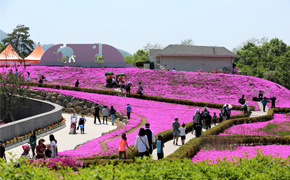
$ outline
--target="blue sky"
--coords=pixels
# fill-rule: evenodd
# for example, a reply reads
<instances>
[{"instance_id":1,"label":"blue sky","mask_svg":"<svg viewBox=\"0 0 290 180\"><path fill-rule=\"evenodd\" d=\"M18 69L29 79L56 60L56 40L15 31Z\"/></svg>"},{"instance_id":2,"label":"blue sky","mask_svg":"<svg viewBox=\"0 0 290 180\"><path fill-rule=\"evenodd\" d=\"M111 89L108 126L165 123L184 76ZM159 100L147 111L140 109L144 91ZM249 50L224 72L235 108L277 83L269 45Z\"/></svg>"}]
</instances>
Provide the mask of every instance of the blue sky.
<instances>
[{"instance_id":1,"label":"blue sky","mask_svg":"<svg viewBox=\"0 0 290 180\"><path fill-rule=\"evenodd\" d=\"M231 50L242 42L252 37L259 38L265 36L271 38L277 37L281 39L286 43L290 45L290 25L289 21L290 13L290 0L251 0L247 1L231 0L193 1L195 0L79 0L0 0L0 29L6 32L10 32L15 28L17 24L24 24L30 28L31 39L42 44L71 43L100 43L109 44L132 53L141 48L148 43L160 43L164 45L180 43L181 40L191 38L195 45L209 45L223 46Z\"/></svg>"}]
</instances>

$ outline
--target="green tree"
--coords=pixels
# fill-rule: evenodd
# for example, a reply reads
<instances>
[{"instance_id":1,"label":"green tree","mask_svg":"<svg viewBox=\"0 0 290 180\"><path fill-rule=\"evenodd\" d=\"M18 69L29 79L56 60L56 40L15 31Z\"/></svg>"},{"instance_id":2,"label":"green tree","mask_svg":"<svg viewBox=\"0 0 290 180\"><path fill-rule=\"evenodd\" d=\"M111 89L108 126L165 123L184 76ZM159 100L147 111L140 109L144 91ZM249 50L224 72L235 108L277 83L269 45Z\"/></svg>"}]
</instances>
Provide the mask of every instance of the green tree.
<instances>
[{"instance_id":1,"label":"green tree","mask_svg":"<svg viewBox=\"0 0 290 180\"><path fill-rule=\"evenodd\" d=\"M30 36L29 31L29 27L25 27L24 25L17 25L17 26L13 31L12 33L7 33L8 37L2 40L2 41L6 47L9 43L10 43L13 48L19 56L23 59L29 55L33 50L33 46L34 42L30 39L29 38Z\"/></svg>"},{"instance_id":2,"label":"green tree","mask_svg":"<svg viewBox=\"0 0 290 180\"><path fill-rule=\"evenodd\" d=\"M6 76L5 77L0 73L0 101L0 106L4 115L4 117L0 122L4 121L6 123L14 120L11 110L20 107L25 107L25 103L27 99L25 98L25 94L26 94L29 88L25 83L25 81L24 77L20 73L17 77L11 70L10 73Z\"/></svg>"},{"instance_id":3,"label":"green tree","mask_svg":"<svg viewBox=\"0 0 290 180\"><path fill-rule=\"evenodd\" d=\"M290 76L290 51L288 51L285 55L281 57L276 68L276 72L278 77L278 83L290 89L290 80L289 82Z\"/></svg>"},{"instance_id":4,"label":"green tree","mask_svg":"<svg viewBox=\"0 0 290 180\"><path fill-rule=\"evenodd\" d=\"M185 39L183 40L182 40L180 44L183 45L194 45L194 43L192 39Z\"/></svg>"},{"instance_id":5,"label":"green tree","mask_svg":"<svg viewBox=\"0 0 290 180\"><path fill-rule=\"evenodd\" d=\"M4 46L0 41L0 53L4 50Z\"/></svg>"},{"instance_id":6,"label":"green tree","mask_svg":"<svg viewBox=\"0 0 290 180\"><path fill-rule=\"evenodd\" d=\"M252 40L247 43L236 52L238 56L232 61L239 67L242 72L246 72L248 76L253 76L262 78L276 82L290 89L290 85L286 82L287 78L287 72L284 66L288 67L286 60L290 58L288 54L290 51L290 47L281 40L277 38L275 38L268 42L265 39L264 41Z\"/></svg>"},{"instance_id":7,"label":"green tree","mask_svg":"<svg viewBox=\"0 0 290 180\"><path fill-rule=\"evenodd\" d=\"M145 51L149 51L149 49L163 49L164 47L162 44L158 43L153 44L149 43L148 43L143 47Z\"/></svg>"},{"instance_id":8,"label":"green tree","mask_svg":"<svg viewBox=\"0 0 290 180\"><path fill-rule=\"evenodd\" d=\"M132 57L128 56L125 57L125 59L126 63L131 64L135 66L136 66L137 61L138 62L141 62L150 61L149 56L149 51L148 51L141 49L139 50L137 50L136 53L134 53Z\"/></svg>"}]
</instances>

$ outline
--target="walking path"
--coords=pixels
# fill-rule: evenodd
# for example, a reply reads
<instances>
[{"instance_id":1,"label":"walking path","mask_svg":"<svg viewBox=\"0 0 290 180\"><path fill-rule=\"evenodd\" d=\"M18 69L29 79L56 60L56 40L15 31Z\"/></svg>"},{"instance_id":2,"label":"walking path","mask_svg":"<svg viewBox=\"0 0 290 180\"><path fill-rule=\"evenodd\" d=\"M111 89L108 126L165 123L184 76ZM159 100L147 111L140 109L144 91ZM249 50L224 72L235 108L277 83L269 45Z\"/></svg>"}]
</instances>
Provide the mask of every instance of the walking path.
<instances>
[{"instance_id":1,"label":"walking path","mask_svg":"<svg viewBox=\"0 0 290 180\"><path fill-rule=\"evenodd\" d=\"M164 157L166 157L171 154L175 152L181 145L181 138L179 138L178 141L178 145L174 145L173 143L173 139L169 141L167 141L164 145L165 147L163 148L164 152ZM261 111L252 111L252 113L250 117L254 117L266 115L268 111L268 107L266 105L266 112L263 112L263 106L261 102L258 102L258 106L260 107ZM195 134L188 133L187 135L186 133L186 138L185 143L189 141L190 139L195 138ZM156 150L154 150L152 154L153 155L153 159L156 160L158 159ZM203 129L203 132L207 131L205 130L207 129ZM211 126L214 127L214 125Z\"/></svg>"},{"instance_id":2,"label":"walking path","mask_svg":"<svg viewBox=\"0 0 290 180\"><path fill-rule=\"evenodd\" d=\"M63 114L63 116L66 120L66 127L58 131L53 133L58 143L58 150L59 152L67 150L71 150L75 148L76 146L85 142L89 140L92 140L102 135L102 133L110 131L116 129L117 127L116 125L112 126L110 122L108 125L100 125L98 121L97 124L93 124L94 120L94 118L86 117L86 123L84 129L85 129L84 134L80 134L80 130L75 134L69 134L71 121L70 118L70 114ZM8 159L12 157L7 152L11 152L17 156L14 158L19 158L23 152L22 145L20 145L16 147L6 151L7 160ZM37 139L44 138L45 140L45 144L51 143L49 141L49 135L47 135L43 137L40 135L41 136L37 136ZM32 158L32 154L30 150L30 155ZM37 142L38 144L38 139Z\"/></svg>"}]
</instances>

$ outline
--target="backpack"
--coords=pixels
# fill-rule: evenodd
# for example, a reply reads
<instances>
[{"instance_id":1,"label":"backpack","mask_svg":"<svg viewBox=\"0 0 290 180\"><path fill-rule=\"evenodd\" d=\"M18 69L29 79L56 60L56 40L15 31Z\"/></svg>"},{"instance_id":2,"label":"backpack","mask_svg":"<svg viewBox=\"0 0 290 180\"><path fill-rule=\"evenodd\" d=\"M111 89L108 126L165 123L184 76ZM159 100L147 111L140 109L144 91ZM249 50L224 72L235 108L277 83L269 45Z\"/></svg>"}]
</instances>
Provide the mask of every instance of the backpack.
<instances>
[{"instance_id":1,"label":"backpack","mask_svg":"<svg viewBox=\"0 0 290 180\"><path fill-rule=\"evenodd\" d=\"M245 105L242 106L243 110L247 110L247 106Z\"/></svg>"}]
</instances>

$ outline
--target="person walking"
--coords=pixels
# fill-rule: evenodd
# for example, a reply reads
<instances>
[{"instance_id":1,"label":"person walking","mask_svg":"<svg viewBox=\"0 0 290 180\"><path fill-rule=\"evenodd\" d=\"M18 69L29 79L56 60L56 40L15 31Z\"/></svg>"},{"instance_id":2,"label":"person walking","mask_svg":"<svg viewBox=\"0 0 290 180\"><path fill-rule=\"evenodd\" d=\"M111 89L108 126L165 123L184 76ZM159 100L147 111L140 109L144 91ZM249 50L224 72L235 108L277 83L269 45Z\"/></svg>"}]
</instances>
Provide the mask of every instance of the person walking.
<instances>
[{"instance_id":1,"label":"person walking","mask_svg":"<svg viewBox=\"0 0 290 180\"><path fill-rule=\"evenodd\" d=\"M122 154L124 154L125 159L127 159L126 148L126 147L132 151L134 151L128 146L126 134L124 132L121 137L121 140L119 142L119 159L123 158L122 157Z\"/></svg>"},{"instance_id":2,"label":"person walking","mask_svg":"<svg viewBox=\"0 0 290 180\"><path fill-rule=\"evenodd\" d=\"M99 115L100 109L97 103L94 108L94 124L96 124L96 119L97 117L100 124L101 124L100 116Z\"/></svg>"},{"instance_id":3,"label":"person walking","mask_svg":"<svg viewBox=\"0 0 290 180\"><path fill-rule=\"evenodd\" d=\"M264 99L262 101L263 108L263 112L267 112L265 111L267 103L268 102L266 97L264 97Z\"/></svg>"},{"instance_id":4,"label":"person walking","mask_svg":"<svg viewBox=\"0 0 290 180\"><path fill-rule=\"evenodd\" d=\"M209 114L209 111L208 114L205 114L205 120L206 126L206 130L210 129L211 127L212 116Z\"/></svg>"},{"instance_id":5,"label":"person walking","mask_svg":"<svg viewBox=\"0 0 290 180\"><path fill-rule=\"evenodd\" d=\"M276 97L272 96L271 98L270 96L271 104L271 109L275 108L275 105Z\"/></svg>"},{"instance_id":6,"label":"person walking","mask_svg":"<svg viewBox=\"0 0 290 180\"><path fill-rule=\"evenodd\" d=\"M127 105L127 115L128 119L130 119L130 115L132 110L131 106L128 104Z\"/></svg>"},{"instance_id":7,"label":"person walking","mask_svg":"<svg viewBox=\"0 0 290 180\"><path fill-rule=\"evenodd\" d=\"M259 99L262 100L263 100L263 91L259 91Z\"/></svg>"},{"instance_id":8,"label":"person walking","mask_svg":"<svg viewBox=\"0 0 290 180\"><path fill-rule=\"evenodd\" d=\"M147 123L145 125L146 129L145 130L148 140L149 148L149 154L151 155L153 151L153 147L155 144L155 137L154 132L150 129L150 125L151 124Z\"/></svg>"},{"instance_id":9,"label":"person walking","mask_svg":"<svg viewBox=\"0 0 290 180\"><path fill-rule=\"evenodd\" d=\"M143 95L143 88L141 84L141 82L139 82L138 87L137 94Z\"/></svg>"},{"instance_id":10,"label":"person walking","mask_svg":"<svg viewBox=\"0 0 290 180\"><path fill-rule=\"evenodd\" d=\"M129 80L126 84L126 93L130 93L131 88L132 84Z\"/></svg>"},{"instance_id":11,"label":"person walking","mask_svg":"<svg viewBox=\"0 0 290 180\"><path fill-rule=\"evenodd\" d=\"M201 119L203 124L202 124L206 129L211 125L208 125L208 122L210 117L209 116L209 112L207 107L204 107L204 109L201 114Z\"/></svg>"},{"instance_id":12,"label":"person walking","mask_svg":"<svg viewBox=\"0 0 290 180\"><path fill-rule=\"evenodd\" d=\"M196 126L195 133L196 137L200 137L202 134L202 124L200 120L199 122Z\"/></svg>"},{"instance_id":13,"label":"person walking","mask_svg":"<svg viewBox=\"0 0 290 180\"><path fill-rule=\"evenodd\" d=\"M114 124L114 120L116 111L113 107L112 105L110 111L111 112L109 112L111 117L112 123L113 126Z\"/></svg>"},{"instance_id":14,"label":"person walking","mask_svg":"<svg viewBox=\"0 0 290 180\"><path fill-rule=\"evenodd\" d=\"M117 84L116 78L115 75L112 79L112 84L113 88L115 88Z\"/></svg>"},{"instance_id":15,"label":"person walking","mask_svg":"<svg viewBox=\"0 0 290 180\"><path fill-rule=\"evenodd\" d=\"M219 123L222 123L223 119L223 109L219 110L221 111L219 114Z\"/></svg>"},{"instance_id":16,"label":"person walking","mask_svg":"<svg viewBox=\"0 0 290 180\"><path fill-rule=\"evenodd\" d=\"M17 67L16 70L15 76L17 77L19 74Z\"/></svg>"},{"instance_id":17,"label":"person walking","mask_svg":"<svg viewBox=\"0 0 290 180\"><path fill-rule=\"evenodd\" d=\"M53 134L52 133L49 137L51 149L51 157L53 158L58 156L57 141L55 138Z\"/></svg>"},{"instance_id":18,"label":"person walking","mask_svg":"<svg viewBox=\"0 0 290 180\"><path fill-rule=\"evenodd\" d=\"M107 118L109 114L109 110L107 106L104 106L103 110L102 108L103 120L103 125L106 118L106 125L107 123Z\"/></svg>"},{"instance_id":19,"label":"person walking","mask_svg":"<svg viewBox=\"0 0 290 180\"><path fill-rule=\"evenodd\" d=\"M244 117L248 117L249 115L249 108L247 100L242 107L244 113Z\"/></svg>"},{"instance_id":20,"label":"person walking","mask_svg":"<svg viewBox=\"0 0 290 180\"><path fill-rule=\"evenodd\" d=\"M217 120L217 116L215 111L213 117L213 122L214 126L216 126Z\"/></svg>"},{"instance_id":21,"label":"person walking","mask_svg":"<svg viewBox=\"0 0 290 180\"><path fill-rule=\"evenodd\" d=\"M78 125L81 129L81 133L84 134L84 126L86 122L86 118L84 117L84 113L81 113L81 116L79 120Z\"/></svg>"},{"instance_id":22,"label":"person walking","mask_svg":"<svg viewBox=\"0 0 290 180\"><path fill-rule=\"evenodd\" d=\"M173 144L178 145L179 130L180 124L178 121L178 119L176 116L175 120L172 125L173 129ZM176 143L175 141L176 139Z\"/></svg>"},{"instance_id":23,"label":"person walking","mask_svg":"<svg viewBox=\"0 0 290 180\"><path fill-rule=\"evenodd\" d=\"M71 122L72 120L72 119L76 119L77 121L78 118L75 111L74 111L72 115L71 116Z\"/></svg>"},{"instance_id":24,"label":"person walking","mask_svg":"<svg viewBox=\"0 0 290 180\"><path fill-rule=\"evenodd\" d=\"M31 73L27 72L27 82L30 82L31 81L30 74Z\"/></svg>"},{"instance_id":25,"label":"person walking","mask_svg":"<svg viewBox=\"0 0 290 180\"><path fill-rule=\"evenodd\" d=\"M6 161L5 149L4 142L3 140L0 140L0 158L5 160Z\"/></svg>"},{"instance_id":26,"label":"person walking","mask_svg":"<svg viewBox=\"0 0 290 180\"><path fill-rule=\"evenodd\" d=\"M244 94L243 93L242 98L240 98L238 102L243 105L245 102Z\"/></svg>"},{"instance_id":27,"label":"person walking","mask_svg":"<svg viewBox=\"0 0 290 180\"><path fill-rule=\"evenodd\" d=\"M79 87L79 80L78 78L75 84L75 87Z\"/></svg>"},{"instance_id":28,"label":"person walking","mask_svg":"<svg viewBox=\"0 0 290 180\"><path fill-rule=\"evenodd\" d=\"M35 155L36 142L37 138L35 134L35 131L31 131L31 136L30 134L29 142L31 149L32 153L32 157L36 156Z\"/></svg>"},{"instance_id":29,"label":"person walking","mask_svg":"<svg viewBox=\"0 0 290 180\"><path fill-rule=\"evenodd\" d=\"M226 112L227 116L227 119L230 119L231 109L227 103L226 108L226 110L227 114Z\"/></svg>"},{"instance_id":30,"label":"person walking","mask_svg":"<svg viewBox=\"0 0 290 180\"><path fill-rule=\"evenodd\" d=\"M46 145L44 143L45 141L42 137L40 140L39 138L38 145L36 147L36 158L44 158L45 154L44 153L46 149Z\"/></svg>"},{"instance_id":31,"label":"person walking","mask_svg":"<svg viewBox=\"0 0 290 180\"><path fill-rule=\"evenodd\" d=\"M223 121L227 120L227 116L228 118L226 107L224 107L223 114Z\"/></svg>"},{"instance_id":32,"label":"person walking","mask_svg":"<svg viewBox=\"0 0 290 180\"><path fill-rule=\"evenodd\" d=\"M194 112L196 112L193 117L194 125L193 123L192 135L194 131L196 126L201 119L200 110L199 109L195 109L197 110Z\"/></svg>"},{"instance_id":33,"label":"person walking","mask_svg":"<svg viewBox=\"0 0 290 180\"><path fill-rule=\"evenodd\" d=\"M157 154L158 160L163 159L164 155L164 150L163 152L164 145L163 136L162 135L158 135L158 139L156 143L157 149Z\"/></svg>"},{"instance_id":34,"label":"person walking","mask_svg":"<svg viewBox=\"0 0 290 180\"><path fill-rule=\"evenodd\" d=\"M138 151L141 158L143 158L143 156L148 156L149 158L149 144L148 139L146 135L146 132L144 128L140 128L138 136L137 136L133 151L134 151L137 146L138 146Z\"/></svg>"},{"instance_id":35,"label":"person walking","mask_svg":"<svg viewBox=\"0 0 290 180\"><path fill-rule=\"evenodd\" d=\"M179 128L181 140L182 142L182 144L183 146L186 138L186 127L184 123L183 122L182 127Z\"/></svg>"}]
</instances>

